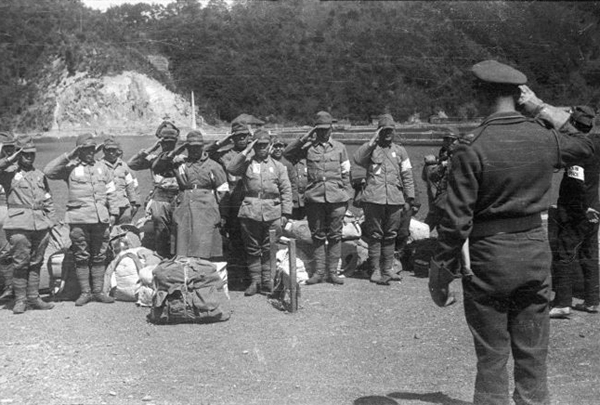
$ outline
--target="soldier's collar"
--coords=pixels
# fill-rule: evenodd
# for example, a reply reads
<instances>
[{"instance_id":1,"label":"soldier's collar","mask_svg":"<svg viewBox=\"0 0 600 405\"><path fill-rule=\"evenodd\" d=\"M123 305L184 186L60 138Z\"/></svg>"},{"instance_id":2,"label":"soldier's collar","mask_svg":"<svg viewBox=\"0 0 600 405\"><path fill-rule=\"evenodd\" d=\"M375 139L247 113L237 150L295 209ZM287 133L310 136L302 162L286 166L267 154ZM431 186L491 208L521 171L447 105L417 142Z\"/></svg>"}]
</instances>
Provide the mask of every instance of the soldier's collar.
<instances>
[{"instance_id":1,"label":"soldier's collar","mask_svg":"<svg viewBox=\"0 0 600 405\"><path fill-rule=\"evenodd\" d=\"M494 113L487 117L481 124L481 126L494 125L496 124L501 125L506 124L523 122L527 120L523 115L516 111L511 111L507 112L502 112Z\"/></svg>"}]
</instances>

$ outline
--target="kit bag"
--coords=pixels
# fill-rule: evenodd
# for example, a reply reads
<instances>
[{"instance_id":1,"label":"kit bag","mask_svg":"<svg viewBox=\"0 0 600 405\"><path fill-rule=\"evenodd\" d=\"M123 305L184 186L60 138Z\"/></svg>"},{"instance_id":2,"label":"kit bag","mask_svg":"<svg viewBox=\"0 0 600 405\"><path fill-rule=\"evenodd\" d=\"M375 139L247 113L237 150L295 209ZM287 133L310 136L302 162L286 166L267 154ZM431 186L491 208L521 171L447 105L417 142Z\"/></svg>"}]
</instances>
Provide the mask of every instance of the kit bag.
<instances>
[{"instance_id":1,"label":"kit bag","mask_svg":"<svg viewBox=\"0 0 600 405\"><path fill-rule=\"evenodd\" d=\"M154 276L155 292L153 297L151 311L149 315L149 321L158 324L199 323L209 323L225 321L229 319L231 314L230 302L224 288L226 284L217 271L216 266L209 261L196 258L174 258L160 263L153 271Z\"/></svg>"}]
</instances>

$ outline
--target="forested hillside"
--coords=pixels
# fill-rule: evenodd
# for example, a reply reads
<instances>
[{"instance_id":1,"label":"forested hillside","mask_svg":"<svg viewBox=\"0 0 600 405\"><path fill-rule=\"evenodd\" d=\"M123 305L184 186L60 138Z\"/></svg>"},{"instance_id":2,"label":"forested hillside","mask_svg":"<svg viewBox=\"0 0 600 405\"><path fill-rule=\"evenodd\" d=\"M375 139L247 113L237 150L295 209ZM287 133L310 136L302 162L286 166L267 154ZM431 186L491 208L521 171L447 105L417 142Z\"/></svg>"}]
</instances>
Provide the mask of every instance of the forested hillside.
<instances>
[{"instance_id":1,"label":"forested hillside","mask_svg":"<svg viewBox=\"0 0 600 405\"><path fill-rule=\"evenodd\" d=\"M194 0L179 0L167 6L140 4L112 8L104 13L86 8L77 0L4 0L0 6L0 103L2 124L41 129L44 119L22 119L39 94L50 67L62 65L68 76L84 71L97 76L116 74L126 70L144 73L186 96L194 90L198 112L210 122L230 120L243 111L272 121L303 124L319 109L330 110L334 116L364 123L372 115L387 111L402 121L416 111L424 118L442 108L450 116L466 118L479 115L478 106L472 102L468 68L477 61L491 57L516 66L529 77L531 86L544 100L563 105L582 103L600 107L600 2L461 2L325 1L311 0L210 2L204 7ZM163 73L149 62L148 56L166 57L169 70Z\"/></svg>"}]
</instances>

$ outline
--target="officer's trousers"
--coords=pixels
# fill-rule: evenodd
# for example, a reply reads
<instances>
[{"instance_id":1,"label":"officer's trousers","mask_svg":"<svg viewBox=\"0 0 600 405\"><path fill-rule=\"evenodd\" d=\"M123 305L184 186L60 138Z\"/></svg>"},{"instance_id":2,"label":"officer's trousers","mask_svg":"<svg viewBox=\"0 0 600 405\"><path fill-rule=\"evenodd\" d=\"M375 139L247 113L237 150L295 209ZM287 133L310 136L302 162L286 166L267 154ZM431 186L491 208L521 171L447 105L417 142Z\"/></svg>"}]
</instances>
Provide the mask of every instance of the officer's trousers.
<instances>
[{"instance_id":1,"label":"officer's trousers","mask_svg":"<svg viewBox=\"0 0 600 405\"><path fill-rule=\"evenodd\" d=\"M473 336L477 360L477 374L475 386L474 404L509 405L509 382L507 363L512 352L514 360L514 373L515 387L513 398L516 404L549 404L546 363L549 337L549 322L550 276L551 255L546 232L539 227L528 231L513 233L503 233L470 240L471 264L475 276L463 279L464 307L467 323Z\"/></svg>"}]
</instances>

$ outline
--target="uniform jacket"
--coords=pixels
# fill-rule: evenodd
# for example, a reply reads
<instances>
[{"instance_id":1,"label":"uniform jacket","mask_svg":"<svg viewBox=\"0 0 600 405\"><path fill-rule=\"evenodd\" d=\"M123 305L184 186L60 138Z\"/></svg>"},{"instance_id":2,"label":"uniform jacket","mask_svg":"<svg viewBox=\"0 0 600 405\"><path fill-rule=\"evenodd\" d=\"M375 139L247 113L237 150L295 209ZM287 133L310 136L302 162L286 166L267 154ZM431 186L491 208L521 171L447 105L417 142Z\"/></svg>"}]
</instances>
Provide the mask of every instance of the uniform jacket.
<instances>
[{"instance_id":1,"label":"uniform jacket","mask_svg":"<svg viewBox=\"0 0 600 405\"><path fill-rule=\"evenodd\" d=\"M147 154L142 150L132 157L127 163L132 170L138 171L147 169L151 169L151 172L153 180L153 185L155 189L161 189L166 191L175 192L179 189L179 187L176 180L174 171L167 171L159 174L153 171L152 167L156 160L163 155L165 155L169 152L162 152L158 154L153 153L151 154Z\"/></svg>"},{"instance_id":2,"label":"uniform jacket","mask_svg":"<svg viewBox=\"0 0 600 405\"><path fill-rule=\"evenodd\" d=\"M379 145L370 145L370 142L366 142L354 153L354 160L356 164L366 169L366 185L364 191L364 202L387 205L403 205L409 198L414 200L415 194L414 183L411 164L405 148L393 143L388 147L382 147Z\"/></svg>"},{"instance_id":3,"label":"uniform jacket","mask_svg":"<svg viewBox=\"0 0 600 405\"><path fill-rule=\"evenodd\" d=\"M127 164L122 159L118 158L115 163L111 163L103 159L99 161L105 166L106 170L112 173L116 189L117 205L120 208L124 208L135 205L140 203L138 192L138 182L132 171Z\"/></svg>"},{"instance_id":4,"label":"uniform jacket","mask_svg":"<svg viewBox=\"0 0 600 405\"><path fill-rule=\"evenodd\" d=\"M548 209L553 171L565 164L570 164L592 156L594 149L590 140L578 134L570 136L546 129L540 122L527 118L516 112L493 113L472 133L467 135L461 140L452 157L452 169L449 175L448 184L447 204L438 230L440 246L436 259L447 264L449 269L457 269L461 246L468 237L482 237L500 232L520 232L541 225L540 213Z\"/></svg>"},{"instance_id":5,"label":"uniform jacket","mask_svg":"<svg viewBox=\"0 0 600 405\"><path fill-rule=\"evenodd\" d=\"M227 167L232 160L242 152L235 150L231 144L223 146L219 146L214 142L206 146L205 151L211 159L219 163L226 172L227 178L229 185L229 195L227 199L231 212L225 215L228 217L237 215L237 209L240 205L244 197L243 194L243 186L241 181L241 176L232 174L227 171Z\"/></svg>"},{"instance_id":6,"label":"uniform jacket","mask_svg":"<svg viewBox=\"0 0 600 405\"><path fill-rule=\"evenodd\" d=\"M116 190L112 175L101 162L96 161L93 165L89 165L77 159L69 160L67 152L47 164L43 171L49 179L66 181L68 186L68 201L66 207L65 222L71 224L109 223L109 215L119 215L119 208L117 202Z\"/></svg>"},{"instance_id":7,"label":"uniform jacket","mask_svg":"<svg viewBox=\"0 0 600 405\"><path fill-rule=\"evenodd\" d=\"M9 230L17 229L34 231L51 229L55 223L55 210L47 180L42 171L36 169L24 170L17 164L12 164L6 159L0 159L0 183L7 192L7 200L8 206L7 217L3 228Z\"/></svg>"},{"instance_id":8,"label":"uniform jacket","mask_svg":"<svg viewBox=\"0 0 600 405\"><path fill-rule=\"evenodd\" d=\"M269 156L263 160L259 160L254 156L250 158L240 153L227 165L227 172L237 176L242 176L242 181L244 192L244 199L239 211L238 217L252 219L258 221L270 221L278 219L283 215L288 216L292 214L292 197L290 181L285 166Z\"/></svg>"},{"instance_id":9,"label":"uniform jacket","mask_svg":"<svg viewBox=\"0 0 600 405\"><path fill-rule=\"evenodd\" d=\"M307 186L305 192L305 202L336 203L347 202L352 194L352 188L350 178L350 164L345 146L340 142L330 139L326 143L308 144L301 143L300 139L296 139L287 146L283 155L294 164L301 159L306 159L307 171Z\"/></svg>"}]
</instances>

